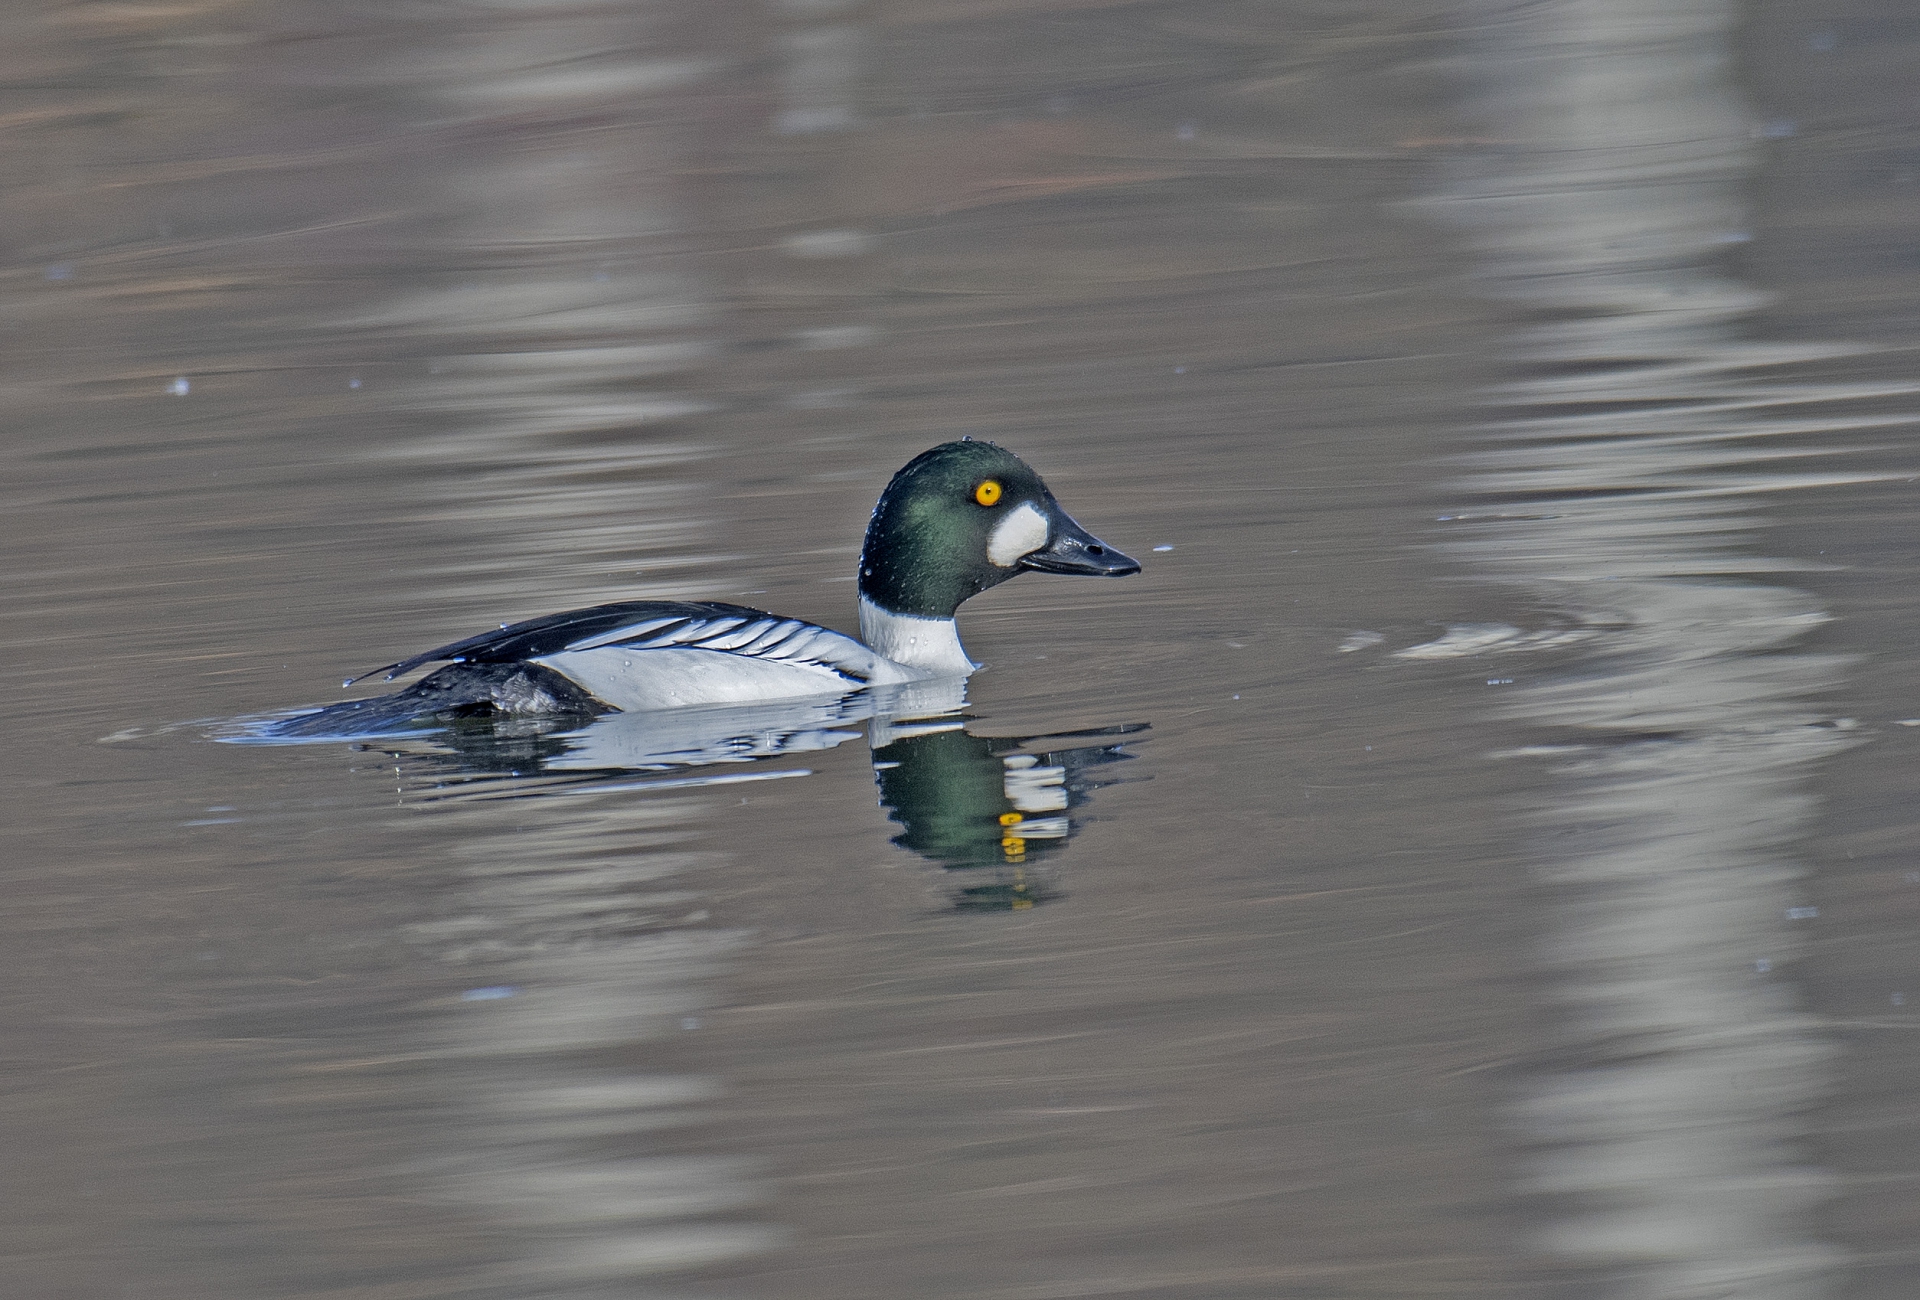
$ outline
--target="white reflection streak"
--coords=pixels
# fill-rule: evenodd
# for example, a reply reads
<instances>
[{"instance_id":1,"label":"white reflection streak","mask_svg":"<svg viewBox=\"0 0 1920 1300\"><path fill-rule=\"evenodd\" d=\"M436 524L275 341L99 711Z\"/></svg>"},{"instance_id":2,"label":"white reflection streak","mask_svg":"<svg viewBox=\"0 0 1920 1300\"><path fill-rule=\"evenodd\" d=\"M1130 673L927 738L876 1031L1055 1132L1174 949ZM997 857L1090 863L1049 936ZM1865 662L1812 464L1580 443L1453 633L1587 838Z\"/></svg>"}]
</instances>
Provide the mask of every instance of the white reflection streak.
<instances>
[{"instance_id":1,"label":"white reflection streak","mask_svg":"<svg viewBox=\"0 0 1920 1300\"><path fill-rule=\"evenodd\" d=\"M772 0L770 7L777 14L798 20L784 32L779 44L781 104L771 123L776 134L803 135L849 130L861 125L856 103L869 60L871 36L865 24L843 20L860 7L858 0Z\"/></svg>"},{"instance_id":2,"label":"white reflection streak","mask_svg":"<svg viewBox=\"0 0 1920 1300\"><path fill-rule=\"evenodd\" d=\"M464 1118L460 1152L416 1171L423 1180L507 1229L515 1258L502 1274L549 1296L580 1286L706 1266L766 1250L782 1236L772 1225L732 1217L756 1209L765 1197L758 1169L738 1158L636 1155L648 1133L687 1123L719 1090L704 1078L626 1072L606 1063L609 1050L628 1057L644 1041L697 1028L708 990L743 937L716 930L682 928L704 916L701 894L667 887L671 877L699 863L698 856L665 848L701 810L685 804L620 801L583 809L584 794L555 818L510 801L465 807L461 818L471 837L457 849L462 887L454 914L413 928L413 939L491 983L480 997L450 1010L422 1050L442 1063Z\"/></svg>"},{"instance_id":3,"label":"white reflection streak","mask_svg":"<svg viewBox=\"0 0 1920 1300\"><path fill-rule=\"evenodd\" d=\"M417 382L389 400L447 432L395 446L393 457L447 466L428 515L468 541L438 575L444 596L482 595L496 610L634 597L633 550L650 544L684 561L697 520L641 471L687 459L696 449L651 427L704 411L704 403L658 390L707 360L712 346L693 334L712 319L698 286L646 247L658 233L680 229L668 132L651 122L645 96L706 76L707 64L651 54L646 12L624 6L497 0L464 8L435 53L413 49L391 80L418 97L420 123L449 144L417 189L439 220L412 260L452 272L340 327L446 349ZM689 1031L740 936L702 928L701 896L664 883L696 860L663 847L685 837L691 805L584 797L559 801L468 802L451 814L460 885L443 918L414 927L413 938L482 987L434 1020L420 1051L434 1061L460 1136L456 1150L416 1171L426 1186L473 1209L512 1261L488 1276L509 1294L552 1296L630 1287L637 1278L722 1263L770 1247L779 1230L752 1218L764 1184L741 1160L648 1154L647 1133L684 1122L716 1089L708 1080L645 1073L632 1064L643 1042Z\"/></svg>"},{"instance_id":4,"label":"white reflection streak","mask_svg":"<svg viewBox=\"0 0 1920 1300\"><path fill-rule=\"evenodd\" d=\"M1792 471L1794 458L1848 451L1828 436L1862 437L1905 418L1821 418L1819 404L1912 389L1769 381L1766 367L1844 356L1845 348L1742 342L1737 325L1762 296L1709 268L1716 247L1744 238L1741 190L1755 161L1748 114L1729 80L1729 36L1738 13L1728 0L1557 0L1499 8L1476 32L1467 70L1494 140L1439 202L1480 247L1488 289L1545 319L1512 340L1516 359L1535 370L1498 397L1535 415L1494 426L1462 487L1507 502L1460 515L1453 551L1480 576L1518 586L1567 611L1570 628L1528 638L1515 629L1464 628L1412 653L1426 657L1581 643L1580 673L1502 696L1524 718L1593 733L1585 745L1544 747L1563 763L1551 802L1533 813L1551 898L1544 953L1557 1006L1561 1068L1539 1075L1518 1110L1529 1149L1524 1188L1545 1198L1537 1250L1621 1297L1809 1297L1827 1292L1844 1259L1814 1235L1811 1212L1828 1187L1798 1147L1803 1115L1827 1090L1830 1045L1774 970L1801 947L1788 919L1805 866L1794 849L1810 830L1810 766L1847 740L1811 703L1843 670L1837 658L1782 649L1825 618L1809 595L1753 579L1806 566L1752 555L1756 503L1771 492L1862 481L1875 476Z\"/></svg>"},{"instance_id":5,"label":"white reflection streak","mask_svg":"<svg viewBox=\"0 0 1920 1300\"><path fill-rule=\"evenodd\" d=\"M718 348L705 336L717 315L701 285L654 250L660 236L683 230L669 131L649 124L650 95L697 83L715 70L713 61L655 53L649 46L646 11L548 0L488 0L473 5L442 51L410 59L399 77L421 100L422 125L450 142L424 191L440 222L436 240L416 251L439 277L339 326L366 334L429 338L455 348L390 404L430 415L441 433L396 444L394 458L458 467L421 518L455 520L473 540L438 568L444 594L530 615L547 612L560 581L575 604L634 597L635 554L650 550L648 595L674 598L695 589L660 581L657 570L703 562L690 545L704 522L686 518L671 487L642 472L703 455L677 428L714 405L682 391L687 374L712 363Z\"/></svg>"}]
</instances>

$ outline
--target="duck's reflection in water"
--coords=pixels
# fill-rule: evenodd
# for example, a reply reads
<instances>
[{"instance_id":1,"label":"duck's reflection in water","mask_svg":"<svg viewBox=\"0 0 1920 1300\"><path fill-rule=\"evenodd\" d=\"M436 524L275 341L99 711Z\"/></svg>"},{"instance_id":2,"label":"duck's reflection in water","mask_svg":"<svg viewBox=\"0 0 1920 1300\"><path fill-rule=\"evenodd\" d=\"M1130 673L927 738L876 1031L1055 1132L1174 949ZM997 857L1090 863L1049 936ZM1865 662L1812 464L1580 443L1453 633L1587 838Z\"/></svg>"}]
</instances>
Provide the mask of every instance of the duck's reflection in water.
<instances>
[{"instance_id":1,"label":"duck's reflection in water","mask_svg":"<svg viewBox=\"0 0 1920 1300\"><path fill-rule=\"evenodd\" d=\"M965 911L1014 911L1063 897L1057 857L1080 828L1080 812L1096 789L1118 782L1114 767L1135 757L1124 746L1150 728L1139 722L1026 736L988 736L971 733L957 693L930 711L925 700L865 690L836 699L601 715L581 727L576 719L457 718L412 740L388 737L374 743L412 761L416 776L432 779L435 798L511 798L688 788L809 776L812 769L770 762L828 750L867 735L882 808L903 829L890 841L949 872L942 889L953 909Z\"/></svg>"},{"instance_id":2,"label":"duck's reflection in water","mask_svg":"<svg viewBox=\"0 0 1920 1300\"><path fill-rule=\"evenodd\" d=\"M970 734L956 721L947 727L900 735L875 748L873 756L881 803L903 830L891 841L951 871L946 890L955 909L969 911L1023 910L1062 895L1055 859L1080 826L1075 815L1096 788L1115 782L1111 766L1134 757L1123 748L1124 739L1146 730L1146 724L1127 724L1044 737L989 737ZM1075 739L1094 743L1064 744Z\"/></svg>"},{"instance_id":3,"label":"duck's reflection in water","mask_svg":"<svg viewBox=\"0 0 1920 1300\"><path fill-rule=\"evenodd\" d=\"M858 737L873 707L860 693L837 699L797 701L734 707L696 707L654 712L606 713L583 724L573 717L523 718L485 716L455 719L403 745L426 770L439 769L453 790L476 780L492 793L534 794L551 788L574 788L585 782L598 791L620 777L792 756L834 748ZM497 786L500 776L560 778L510 789ZM726 774L711 774L709 784Z\"/></svg>"},{"instance_id":4,"label":"duck's reflection in water","mask_svg":"<svg viewBox=\"0 0 1920 1300\"><path fill-rule=\"evenodd\" d=\"M973 735L959 682L937 694L866 691L835 699L568 718L453 717L403 735L287 738L256 729L227 739L269 744L349 743L398 776L403 802L432 804L440 815L420 820L450 888L405 931L412 945L460 974L465 993L430 1010L408 1033L405 1059L442 1103L449 1139L403 1171L421 1198L463 1206L504 1236L504 1276L543 1295L611 1295L600 1287L736 1262L777 1246L787 1231L762 1209L771 1192L757 1162L737 1155L663 1150L654 1135L699 1121L703 1104L726 1093L725 1080L685 1071L658 1050L665 1039L704 1027L716 986L752 940L712 911L695 873L723 865L724 802L682 797L702 787L809 777L825 753L865 738L894 844L918 856L939 910L1014 912L1063 895L1057 865L1091 791L1107 783L1143 724L1026 737ZM849 753L812 781L851 804L834 820L854 823L870 795ZM871 846L888 839L888 823L872 816Z\"/></svg>"}]
</instances>

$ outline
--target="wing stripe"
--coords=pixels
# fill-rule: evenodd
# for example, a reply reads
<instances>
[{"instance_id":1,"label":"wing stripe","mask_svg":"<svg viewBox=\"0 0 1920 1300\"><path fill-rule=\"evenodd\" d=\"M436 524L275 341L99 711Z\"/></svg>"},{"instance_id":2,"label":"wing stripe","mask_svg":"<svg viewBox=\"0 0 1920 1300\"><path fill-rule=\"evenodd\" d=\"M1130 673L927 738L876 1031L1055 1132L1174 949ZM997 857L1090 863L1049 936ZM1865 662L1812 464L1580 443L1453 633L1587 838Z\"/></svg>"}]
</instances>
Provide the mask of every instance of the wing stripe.
<instances>
[{"instance_id":1,"label":"wing stripe","mask_svg":"<svg viewBox=\"0 0 1920 1300\"><path fill-rule=\"evenodd\" d=\"M609 637L622 639L640 636L666 637L660 644L677 644L677 632L690 632L695 640L706 633L769 617L763 612L720 602L646 600L614 603L569 611L492 629L377 668L352 679L356 682L380 673L390 680L429 663L448 660L481 664L525 661L564 650L574 644Z\"/></svg>"},{"instance_id":2,"label":"wing stripe","mask_svg":"<svg viewBox=\"0 0 1920 1300\"><path fill-rule=\"evenodd\" d=\"M674 625L689 622L684 617L675 616L645 620L580 639L564 646L567 651L576 651L592 649L640 637Z\"/></svg>"},{"instance_id":3,"label":"wing stripe","mask_svg":"<svg viewBox=\"0 0 1920 1300\"><path fill-rule=\"evenodd\" d=\"M741 649L741 653L770 658L784 657L776 652L789 642L804 625L795 620L786 619L777 621L768 631Z\"/></svg>"},{"instance_id":4,"label":"wing stripe","mask_svg":"<svg viewBox=\"0 0 1920 1300\"><path fill-rule=\"evenodd\" d=\"M766 619L701 638L699 644L704 648L728 651L741 651L777 625L778 620Z\"/></svg>"},{"instance_id":5,"label":"wing stripe","mask_svg":"<svg viewBox=\"0 0 1920 1300\"><path fill-rule=\"evenodd\" d=\"M687 620L644 638L635 638L622 643L637 648L663 648L676 645L696 645L739 626L748 620L738 618Z\"/></svg>"}]
</instances>

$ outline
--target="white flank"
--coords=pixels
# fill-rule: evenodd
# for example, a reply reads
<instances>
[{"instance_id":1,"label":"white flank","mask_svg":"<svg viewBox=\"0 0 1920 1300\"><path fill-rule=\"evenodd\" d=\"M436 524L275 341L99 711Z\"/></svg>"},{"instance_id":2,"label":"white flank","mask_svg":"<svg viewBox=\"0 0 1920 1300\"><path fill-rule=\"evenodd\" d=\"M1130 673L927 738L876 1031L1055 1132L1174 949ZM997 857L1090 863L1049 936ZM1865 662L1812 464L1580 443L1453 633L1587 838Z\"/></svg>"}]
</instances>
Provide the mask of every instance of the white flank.
<instances>
[{"instance_id":1,"label":"white flank","mask_svg":"<svg viewBox=\"0 0 1920 1300\"><path fill-rule=\"evenodd\" d=\"M938 676L967 676L978 667L967 656L958 637L955 619L906 615L887 610L863 596L860 600L860 621L862 638L869 647L885 659Z\"/></svg>"},{"instance_id":2,"label":"white flank","mask_svg":"<svg viewBox=\"0 0 1920 1300\"><path fill-rule=\"evenodd\" d=\"M1010 512L994 529L989 539L988 557L993 564L1002 568L1011 567L1021 558L1046 545L1050 535L1050 526L1046 518L1030 501ZM869 635L868 644L874 644Z\"/></svg>"},{"instance_id":3,"label":"white flank","mask_svg":"<svg viewBox=\"0 0 1920 1300\"><path fill-rule=\"evenodd\" d=\"M565 651L533 660L572 680L602 702L626 711L676 708L696 705L739 704L841 693L857 685L827 666L815 663L771 661L722 651L681 647L645 649L607 647L583 651Z\"/></svg>"}]
</instances>

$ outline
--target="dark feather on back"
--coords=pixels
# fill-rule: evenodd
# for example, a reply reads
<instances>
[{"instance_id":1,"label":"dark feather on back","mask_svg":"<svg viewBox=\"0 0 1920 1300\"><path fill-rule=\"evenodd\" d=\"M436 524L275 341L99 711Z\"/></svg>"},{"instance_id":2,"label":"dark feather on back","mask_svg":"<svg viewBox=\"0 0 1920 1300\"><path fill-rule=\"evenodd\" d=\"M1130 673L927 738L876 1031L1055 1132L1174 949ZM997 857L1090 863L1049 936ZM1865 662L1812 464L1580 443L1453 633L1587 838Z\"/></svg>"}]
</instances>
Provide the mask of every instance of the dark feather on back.
<instances>
[{"instance_id":1,"label":"dark feather on back","mask_svg":"<svg viewBox=\"0 0 1920 1300\"><path fill-rule=\"evenodd\" d=\"M430 662L445 661L473 664L515 663L559 652L576 642L616 631L622 626L663 619L696 622L723 619L759 620L771 617L762 611L721 602L632 601L606 604L559 613L491 630L424 652L356 677L354 683L383 672L389 681ZM653 636L671 631L671 625L662 625Z\"/></svg>"}]
</instances>

